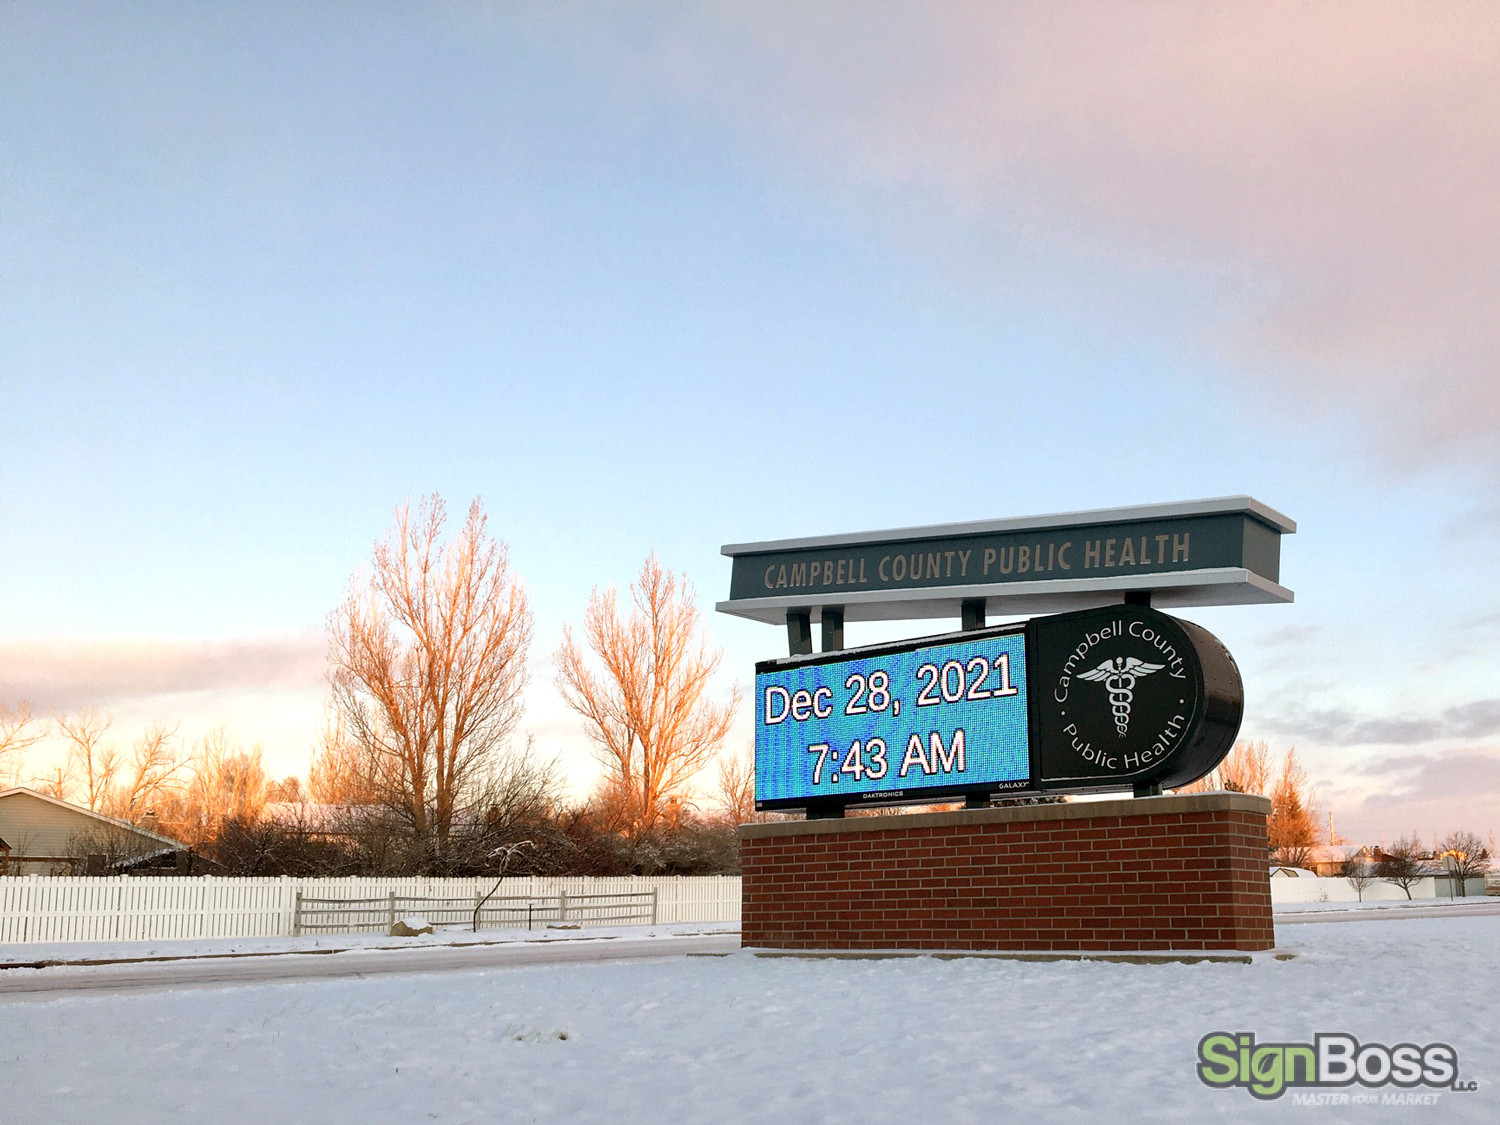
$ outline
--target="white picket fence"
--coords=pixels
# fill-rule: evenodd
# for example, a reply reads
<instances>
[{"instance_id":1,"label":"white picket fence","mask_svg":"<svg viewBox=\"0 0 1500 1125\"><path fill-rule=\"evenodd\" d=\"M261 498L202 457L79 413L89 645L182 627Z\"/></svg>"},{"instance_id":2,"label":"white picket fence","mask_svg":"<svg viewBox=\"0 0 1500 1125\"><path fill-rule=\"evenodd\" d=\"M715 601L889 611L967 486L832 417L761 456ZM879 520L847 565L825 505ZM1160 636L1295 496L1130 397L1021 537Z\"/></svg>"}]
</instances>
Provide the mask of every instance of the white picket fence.
<instances>
[{"instance_id":1,"label":"white picket fence","mask_svg":"<svg viewBox=\"0 0 1500 1125\"><path fill-rule=\"evenodd\" d=\"M293 934L297 894L319 899L436 898L473 900L491 890L493 878L278 878L29 876L0 877L0 943L88 941L122 941L277 936ZM561 878L506 878L498 895L543 898L656 893L656 916L659 923L737 921L740 916L740 879L736 876L681 877Z\"/></svg>"}]
</instances>

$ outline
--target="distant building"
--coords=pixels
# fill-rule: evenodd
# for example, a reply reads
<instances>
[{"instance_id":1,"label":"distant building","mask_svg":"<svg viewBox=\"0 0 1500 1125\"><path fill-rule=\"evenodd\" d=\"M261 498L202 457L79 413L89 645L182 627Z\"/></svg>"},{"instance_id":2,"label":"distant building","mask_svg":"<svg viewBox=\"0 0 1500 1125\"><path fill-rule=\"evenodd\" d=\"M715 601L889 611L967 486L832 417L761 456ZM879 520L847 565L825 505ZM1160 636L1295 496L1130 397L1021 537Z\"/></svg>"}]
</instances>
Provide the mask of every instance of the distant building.
<instances>
[{"instance_id":1,"label":"distant building","mask_svg":"<svg viewBox=\"0 0 1500 1125\"><path fill-rule=\"evenodd\" d=\"M179 868L178 856L190 856L188 845L153 831L45 795L20 786L0 792L0 874L86 874L117 873L145 866Z\"/></svg>"},{"instance_id":2,"label":"distant building","mask_svg":"<svg viewBox=\"0 0 1500 1125\"><path fill-rule=\"evenodd\" d=\"M1356 847L1346 844L1336 846L1321 845L1308 849L1307 866L1320 876L1325 877L1343 876L1345 864L1349 858L1362 859L1373 867L1383 856L1378 847L1366 845Z\"/></svg>"}]
</instances>

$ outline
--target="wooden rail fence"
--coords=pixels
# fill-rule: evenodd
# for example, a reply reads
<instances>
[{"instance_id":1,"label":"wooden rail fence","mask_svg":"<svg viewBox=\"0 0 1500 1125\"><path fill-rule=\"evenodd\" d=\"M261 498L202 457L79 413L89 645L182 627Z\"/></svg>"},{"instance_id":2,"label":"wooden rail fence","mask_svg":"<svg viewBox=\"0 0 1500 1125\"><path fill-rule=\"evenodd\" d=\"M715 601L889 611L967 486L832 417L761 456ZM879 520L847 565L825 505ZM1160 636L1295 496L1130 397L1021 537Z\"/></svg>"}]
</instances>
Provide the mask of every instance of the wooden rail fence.
<instances>
[{"instance_id":1,"label":"wooden rail fence","mask_svg":"<svg viewBox=\"0 0 1500 1125\"><path fill-rule=\"evenodd\" d=\"M480 928L533 928L544 925L598 925L655 924L658 920L658 890L570 895L565 889L554 895L515 895L486 897L482 891L466 898L398 895L393 891L383 898L314 898L297 891L294 906L292 933L297 936L310 933L389 932L399 918L418 914L436 927L471 927L476 921Z\"/></svg>"}]
</instances>

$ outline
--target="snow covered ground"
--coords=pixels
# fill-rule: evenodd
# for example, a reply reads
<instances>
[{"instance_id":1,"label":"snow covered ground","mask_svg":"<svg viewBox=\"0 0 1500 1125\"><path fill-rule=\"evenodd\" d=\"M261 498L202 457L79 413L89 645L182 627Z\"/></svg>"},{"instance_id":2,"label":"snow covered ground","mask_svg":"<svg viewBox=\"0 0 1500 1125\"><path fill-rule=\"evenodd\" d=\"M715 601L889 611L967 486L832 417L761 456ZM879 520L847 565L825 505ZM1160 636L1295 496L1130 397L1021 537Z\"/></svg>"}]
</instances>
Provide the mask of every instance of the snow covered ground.
<instances>
[{"instance_id":1,"label":"snow covered ground","mask_svg":"<svg viewBox=\"0 0 1500 1125\"><path fill-rule=\"evenodd\" d=\"M1312 902L1290 902L1273 904L1273 911L1277 920L1313 912L1372 912L1395 917L1406 911L1438 911L1449 910L1463 912L1474 910L1500 910L1500 896L1470 896L1468 897L1427 899Z\"/></svg>"},{"instance_id":2,"label":"snow covered ground","mask_svg":"<svg viewBox=\"0 0 1500 1125\"><path fill-rule=\"evenodd\" d=\"M0 1123L71 1122L704 1121L1082 1121L1244 1119L1486 1121L1500 1120L1500 916L1389 917L1372 914L1352 925L1279 925L1280 959L1258 954L1247 964L1038 963L986 958L820 959L734 955L581 965L567 964L147 992L105 997L0 1002ZM1441 1092L1433 1105L1300 1105L1290 1095L1262 1104L1242 1090L1210 1090L1195 1078L1196 1045L1204 1033L1253 1030L1259 1040L1308 1041L1319 1031L1348 1031L1364 1042L1447 1042L1457 1049L1461 1078L1479 1082L1477 1092ZM97 969L6 969L3 974L77 974Z\"/></svg>"},{"instance_id":3,"label":"snow covered ground","mask_svg":"<svg viewBox=\"0 0 1500 1125\"><path fill-rule=\"evenodd\" d=\"M398 950L518 942L603 941L647 935L668 936L739 932L738 922L669 923L655 927L639 925L608 927L541 927L531 930L486 929L476 933L457 928L439 929L431 934L400 938L379 934L332 934L296 937L287 936L121 942L61 942L0 945L0 967L61 963L166 960L188 958L323 953L345 950Z\"/></svg>"}]
</instances>

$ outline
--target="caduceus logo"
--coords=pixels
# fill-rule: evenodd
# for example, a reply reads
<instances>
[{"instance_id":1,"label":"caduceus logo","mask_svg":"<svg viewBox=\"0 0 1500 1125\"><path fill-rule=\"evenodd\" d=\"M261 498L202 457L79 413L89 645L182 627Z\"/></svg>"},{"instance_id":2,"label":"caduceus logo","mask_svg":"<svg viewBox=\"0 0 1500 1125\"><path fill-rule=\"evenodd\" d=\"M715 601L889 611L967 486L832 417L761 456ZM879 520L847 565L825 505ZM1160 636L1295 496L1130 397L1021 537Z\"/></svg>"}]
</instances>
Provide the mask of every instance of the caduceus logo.
<instances>
[{"instance_id":1,"label":"caduceus logo","mask_svg":"<svg viewBox=\"0 0 1500 1125\"><path fill-rule=\"evenodd\" d=\"M1080 679L1103 683L1107 691L1118 734L1122 738L1126 736L1130 717L1134 686L1138 680L1162 669L1166 665L1149 663L1134 657L1117 656L1106 660L1095 668L1079 675Z\"/></svg>"}]
</instances>

